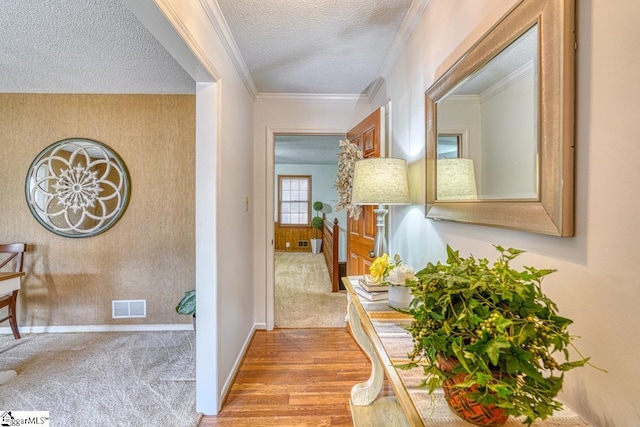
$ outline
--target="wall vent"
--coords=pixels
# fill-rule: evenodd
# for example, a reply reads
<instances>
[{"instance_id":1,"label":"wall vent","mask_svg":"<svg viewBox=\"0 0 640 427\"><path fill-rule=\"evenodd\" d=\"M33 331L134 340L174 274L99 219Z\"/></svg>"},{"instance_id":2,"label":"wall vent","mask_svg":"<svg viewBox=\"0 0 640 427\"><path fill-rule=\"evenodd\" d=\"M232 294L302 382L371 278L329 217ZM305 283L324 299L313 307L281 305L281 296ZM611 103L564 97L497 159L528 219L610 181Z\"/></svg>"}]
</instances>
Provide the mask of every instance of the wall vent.
<instances>
[{"instance_id":1,"label":"wall vent","mask_svg":"<svg viewBox=\"0 0 640 427\"><path fill-rule=\"evenodd\" d=\"M146 300L112 300L112 318L146 318Z\"/></svg>"},{"instance_id":2,"label":"wall vent","mask_svg":"<svg viewBox=\"0 0 640 427\"><path fill-rule=\"evenodd\" d=\"M308 247L308 241L306 240L302 240L298 241L298 247Z\"/></svg>"}]
</instances>

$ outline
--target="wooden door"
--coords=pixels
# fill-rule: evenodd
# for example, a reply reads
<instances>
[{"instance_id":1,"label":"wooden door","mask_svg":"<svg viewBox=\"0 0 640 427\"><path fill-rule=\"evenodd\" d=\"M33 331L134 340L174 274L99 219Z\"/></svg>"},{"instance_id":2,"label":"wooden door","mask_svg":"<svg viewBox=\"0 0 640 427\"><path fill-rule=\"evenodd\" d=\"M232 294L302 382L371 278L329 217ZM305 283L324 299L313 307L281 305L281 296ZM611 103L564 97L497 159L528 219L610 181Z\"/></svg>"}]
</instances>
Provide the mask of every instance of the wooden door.
<instances>
[{"instance_id":1,"label":"wooden door","mask_svg":"<svg viewBox=\"0 0 640 427\"><path fill-rule=\"evenodd\" d=\"M358 221L348 217L347 224L347 276L369 274L369 267L375 258L370 255L373 249L376 232L376 219L373 212L374 206L363 206L363 210ZM383 125L384 121L384 108L381 107L366 118L347 133L347 138L353 143L358 145L365 158L373 158L381 156L384 145Z\"/></svg>"}]
</instances>

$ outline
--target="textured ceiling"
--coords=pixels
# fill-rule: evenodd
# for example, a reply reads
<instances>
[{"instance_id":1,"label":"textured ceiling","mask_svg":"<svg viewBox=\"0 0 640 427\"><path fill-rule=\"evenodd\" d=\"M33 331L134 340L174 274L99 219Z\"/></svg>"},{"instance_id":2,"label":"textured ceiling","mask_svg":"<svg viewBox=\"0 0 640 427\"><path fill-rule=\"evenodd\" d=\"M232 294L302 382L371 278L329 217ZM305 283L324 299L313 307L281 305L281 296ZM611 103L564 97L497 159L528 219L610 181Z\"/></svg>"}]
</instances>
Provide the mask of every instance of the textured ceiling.
<instances>
[{"instance_id":1,"label":"textured ceiling","mask_svg":"<svg viewBox=\"0 0 640 427\"><path fill-rule=\"evenodd\" d=\"M11 0L2 2L0 9L0 93L195 93L195 82L120 0ZM267 0L217 0L240 52L259 93L361 94L380 77L380 70L413 0ZM339 137L287 135L279 139L276 148L277 163L336 164Z\"/></svg>"},{"instance_id":2,"label":"textured ceiling","mask_svg":"<svg viewBox=\"0 0 640 427\"><path fill-rule=\"evenodd\" d=\"M411 5L412 0L226 0L217 0L259 93L270 93L362 94L379 76L379 72L395 36Z\"/></svg>"},{"instance_id":3,"label":"textured ceiling","mask_svg":"<svg viewBox=\"0 0 640 427\"><path fill-rule=\"evenodd\" d=\"M160 44L119 0L11 0L0 3L0 92L30 93L195 93L195 83Z\"/></svg>"},{"instance_id":4,"label":"textured ceiling","mask_svg":"<svg viewBox=\"0 0 640 427\"><path fill-rule=\"evenodd\" d=\"M0 8L0 92L81 93L194 93L196 86L190 77L126 7L120 0L7 0ZM259 93L361 94L380 77L381 68L412 4L412 0L218 0L241 56Z\"/></svg>"}]
</instances>

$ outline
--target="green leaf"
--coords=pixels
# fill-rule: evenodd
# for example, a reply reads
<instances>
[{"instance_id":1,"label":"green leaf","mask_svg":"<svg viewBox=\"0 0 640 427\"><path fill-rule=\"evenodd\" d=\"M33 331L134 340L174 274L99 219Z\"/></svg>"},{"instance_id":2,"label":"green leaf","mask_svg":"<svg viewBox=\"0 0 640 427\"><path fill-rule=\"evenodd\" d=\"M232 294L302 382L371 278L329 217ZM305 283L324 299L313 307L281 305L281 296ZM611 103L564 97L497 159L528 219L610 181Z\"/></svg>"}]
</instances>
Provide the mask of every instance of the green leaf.
<instances>
[{"instance_id":1,"label":"green leaf","mask_svg":"<svg viewBox=\"0 0 640 427\"><path fill-rule=\"evenodd\" d=\"M507 374L512 375L522 372L527 368L523 365L526 363L529 363L532 357L531 353L521 349L517 348L511 348L511 355L506 356L506 364Z\"/></svg>"},{"instance_id":2,"label":"green leaf","mask_svg":"<svg viewBox=\"0 0 640 427\"><path fill-rule=\"evenodd\" d=\"M586 359L578 360L579 361L566 362L560 365L559 368L562 371L567 371L574 368L579 367L581 367L587 364L590 359L591 358L584 358Z\"/></svg>"},{"instance_id":3,"label":"green leaf","mask_svg":"<svg viewBox=\"0 0 640 427\"><path fill-rule=\"evenodd\" d=\"M510 327L513 323L514 322L510 320L502 317L499 317L499 318L495 320L495 323L497 331L501 333L504 333L508 327Z\"/></svg>"},{"instance_id":4,"label":"green leaf","mask_svg":"<svg viewBox=\"0 0 640 427\"><path fill-rule=\"evenodd\" d=\"M195 289L187 291L179 302L176 308L176 313L183 315L195 315L196 311L196 298Z\"/></svg>"},{"instance_id":5,"label":"green leaf","mask_svg":"<svg viewBox=\"0 0 640 427\"><path fill-rule=\"evenodd\" d=\"M478 372L475 374L476 382L476 383L482 387L484 387L488 384L494 380L492 379L494 379L492 375L484 374L482 372Z\"/></svg>"},{"instance_id":6,"label":"green leaf","mask_svg":"<svg viewBox=\"0 0 640 427\"><path fill-rule=\"evenodd\" d=\"M470 376L468 376L465 380L455 384L454 387L457 388L463 388L467 389L472 387L478 384L478 383L477 379Z\"/></svg>"},{"instance_id":7,"label":"green leaf","mask_svg":"<svg viewBox=\"0 0 640 427\"><path fill-rule=\"evenodd\" d=\"M484 352L488 355L491 362L494 366L497 366L500 355L500 349L506 348L510 348L511 346L506 340L502 339L503 340L498 339L494 339L489 341Z\"/></svg>"},{"instance_id":8,"label":"green leaf","mask_svg":"<svg viewBox=\"0 0 640 427\"><path fill-rule=\"evenodd\" d=\"M492 391L494 391L500 399L506 399L510 396L514 394L510 387L508 387L504 385L498 385L494 387L492 387ZM511 403L510 406L512 406Z\"/></svg>"}]
</instances>

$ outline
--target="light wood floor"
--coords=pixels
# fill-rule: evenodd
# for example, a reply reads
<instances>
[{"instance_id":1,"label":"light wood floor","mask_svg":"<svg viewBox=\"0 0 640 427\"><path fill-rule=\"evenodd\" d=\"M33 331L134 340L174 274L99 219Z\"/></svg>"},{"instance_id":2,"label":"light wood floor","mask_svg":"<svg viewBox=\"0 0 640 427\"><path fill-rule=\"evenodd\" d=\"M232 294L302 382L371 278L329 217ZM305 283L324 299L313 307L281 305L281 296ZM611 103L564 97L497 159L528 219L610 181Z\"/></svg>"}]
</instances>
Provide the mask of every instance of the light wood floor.
<instances>
[{"instance_id":1,"label":"light wood floor","mask_svg":"<svg viewBox=\"0 0 640 427\"><path fill-rule=\"evenodd\" d=\"M252 341L227 398L219 415L203 417L200 427L223 426L250 426L254 427L271 426L306 426L313 427L336 426L352 426L349 404L350 391L354 384L365 381L369 378L371 371L369 360L346 329L277 329L273 331L257 331ZM386 382L382 394L392 393Z\"/></svg>"}]
</instances>

